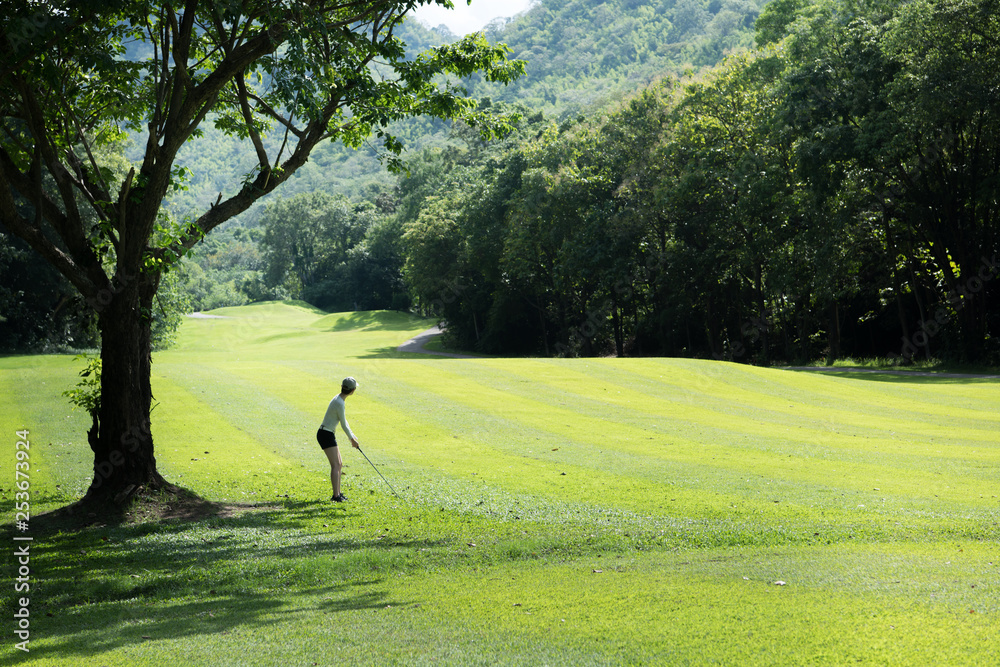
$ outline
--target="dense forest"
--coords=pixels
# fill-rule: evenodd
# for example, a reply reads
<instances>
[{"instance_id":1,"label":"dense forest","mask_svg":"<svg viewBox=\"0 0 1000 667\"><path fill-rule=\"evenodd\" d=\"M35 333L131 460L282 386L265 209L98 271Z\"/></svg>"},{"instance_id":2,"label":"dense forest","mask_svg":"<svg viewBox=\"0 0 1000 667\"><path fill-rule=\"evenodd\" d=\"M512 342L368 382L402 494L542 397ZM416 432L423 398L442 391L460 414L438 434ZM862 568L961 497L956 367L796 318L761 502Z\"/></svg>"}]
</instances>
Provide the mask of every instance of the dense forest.
<instances>
[{"instance_id":1,"label":"dense forest","mask_svg":"<svg viewBox=\"0 0 1000 667\"><path fill-rule=\"evenodd\" d=\"M561 124L541 122L522 139L450 155L426 154L420 170L436 179L402 215L407 279L421 304L441 312L457 345L487 352L697 355L759 363L851 356L892 356L904 363L923 356L994 363L1000 355L998 293L998 169L1000 162L998 111L1000 27L995 1L821 2L777 0L766 7L757 22L756 51L736 55L689 82L664 81L612 108Z\"/></svg>"},{"instance_id":2,"label":"dense forest","mask_svg":"<svg viewBox=\"0 0 1000 667\"><path fill-rule=\"evenodd\" d=\"M997 0L810 0L734 1L543 0L520 18L488 26L487 36L527 62L528 75L504 91L473 79L464 83L485 108L520 111L519 126L502 141L485 143L466 125L419 121L397 131L411 146L403 173L393 177L378 165L378 146L356 152L330 144L276 198L209 236L160 293L163 341L181 312L276 298L300 298L330 310L409 308L444 319L453 345L486 353L565 355L680 355L760 363L852 357L935 358L984 364L1000 364L1000 108L1000 14ZM86 306L10 238L0 238L0 335L6 347L93 344ZM170 202L171 215L180 218L217 197L213 175L239 173L240 140L208 132L184 163L189 179ZM425 45L454 37L414 27L412 44Z\"/></svg>"}]
</instances>

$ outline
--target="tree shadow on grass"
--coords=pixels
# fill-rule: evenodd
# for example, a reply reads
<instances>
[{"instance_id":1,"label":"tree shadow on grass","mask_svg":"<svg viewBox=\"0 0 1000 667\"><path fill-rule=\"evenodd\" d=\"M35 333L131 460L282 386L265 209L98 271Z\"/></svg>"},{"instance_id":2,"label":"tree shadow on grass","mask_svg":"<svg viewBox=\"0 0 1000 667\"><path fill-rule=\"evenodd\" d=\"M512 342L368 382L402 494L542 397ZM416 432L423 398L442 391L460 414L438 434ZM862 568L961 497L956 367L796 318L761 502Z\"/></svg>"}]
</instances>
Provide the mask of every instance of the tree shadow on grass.
<instances>
[{"instance_id":1,"label":"tree shadow on grass","mask_svg":"<svg viewBox=\"0 0 1000 667\"><path fill-rule=\"evenodd\" d=\"M325 315L327 312L303 300L270 300L268 301L262 301L246 304L239 307L248 310L258 308L262 309L271 306L277 306L284 305L306 309L318 315Z\"/></svg>"},{"instance_id":2,"label":"tree shadow on grass","mask_svg":"<svg viewBox=\"0 0 1000 667\"><path fill-rule=\"evenodd\" d=\"M398 359L421 360L425 361L432 360L475 359L485 359L490 358L483 355L440 352L419 352L401 351L395 346L389 346L385 347L369 349L367 353L355 355L357 359L386 359L391 358Z\"/></svg>"},{"instance_id":3,"label":"tree shadow on grass","mask_svg":"<svg viewBox=\"0 0 1000 667\"><path fill-rule=\"evenodd\" d=\"M401 331L412 330L415 324L425 320L411 314L393 311L356 311L349 313L334 313L315 322L311 326L327 332L364 331Z\"/></svg>"},{"instance_id":4,"label":"tree shadow on grass","mask_svg":"<svg viewBox=\"0 0 1000 667\"><path fill-rule=\"evenodd\" d=\"M937 385L960 384L958 385L996 384L1000 383L1000 375L955 373L941 372L869 369L857 368L817 367L812 368L802 367L792 367L785 370L796 372L811 372L825 375L859 380L899 384Z\"/></svg>"},{"instance_id":5,"label":"tree shadow on grass","mask_svg":"<svg viewBox=\"0 0 1000 667\"><path fill-rule=\"evenodd\" d=\"M329 502L297 502L259 506L241 505L242 512L117 525L97 523L65 531L66 524L32 525L30 606L32 639L45 639L31 647L30 659L67 659L88 662L104 652L148 642L241 632L282 623L296 614L346 612L409 604L392 598L378 588L385 574L404 565L417 550L442 546L447 543L437 540L343 537L339 524L351 515L331 510ZM9 615L15 610L13 599L4 605Z\"/></svg>"},{"instance_id":6,"label":"tree shadow on grass","mask_svg":"<svg viewBox=\"0 0 1000 667\"><path fill-rule=\"evenodd\" d=\"M393 598L384 592L370 588L381 583L368 581L357 584L309 588L296 591L295 596L263 593L207 596L203 599L179 602L140 600L127 604L104 604L98 609L86 606L63 610L42 622L35 620L32 626L33 637L45 637L45 645L31 647L30 662L69 659L84 664L103 664L101 655L130 646L133 660L143 643L187 639L196 641L196 648L205 649L199 638L232 635L234 644L243 644L237 636L254 633L258 644L261 638L278 632L277 628L295 620L296 615L307 616L317 611L336 614L409 605L409 601ZM27 662L29 654L25 655L21 662Z\"/></svg>"},{"instance_id":7,"label":"tree shadow on grass","mask_svg":"<svg viewBox=\"0 0 1000 667\"><path fill-rule=\"evenodd\" d=\"M427 359L426 355L410 352L402 352L398 351L397 346L387 346L379 348L372 348L365 353L354 355L359 359Z\"/></svg>"}]
</instances>

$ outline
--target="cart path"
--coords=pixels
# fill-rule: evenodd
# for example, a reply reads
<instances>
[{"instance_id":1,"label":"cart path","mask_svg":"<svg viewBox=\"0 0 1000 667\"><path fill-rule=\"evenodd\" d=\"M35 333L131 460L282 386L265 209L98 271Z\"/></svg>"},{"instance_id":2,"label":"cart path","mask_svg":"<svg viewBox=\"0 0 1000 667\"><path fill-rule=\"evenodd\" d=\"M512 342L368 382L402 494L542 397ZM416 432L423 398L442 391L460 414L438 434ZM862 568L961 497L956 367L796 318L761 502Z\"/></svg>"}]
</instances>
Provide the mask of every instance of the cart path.
<instances>
[{"instance_id":1,"label":"cart path","mask_svg":"<svg viewBox=\"0 0 1000 667\"><path fill-rule=\"evenodd\" d=\"M204 313L199 311L187 314L186 317L197 319L231 319L230 317L226 316L210 314Z\"/></svg>"},{"instance_id":2,"label":"cart path","mask_svg":"<svg viewBox=\"0 0 1000 667\"><path fill-rule=\"evenodd\" d=\"M440 325L436 325L412 338L397 347L397 351L402 352L417 353L452 358L468 359L481 358L476 356L463 354L451 353L428 350L424 347L430 340L442 334L443 330Z\"/></svg>"}]
</instances>

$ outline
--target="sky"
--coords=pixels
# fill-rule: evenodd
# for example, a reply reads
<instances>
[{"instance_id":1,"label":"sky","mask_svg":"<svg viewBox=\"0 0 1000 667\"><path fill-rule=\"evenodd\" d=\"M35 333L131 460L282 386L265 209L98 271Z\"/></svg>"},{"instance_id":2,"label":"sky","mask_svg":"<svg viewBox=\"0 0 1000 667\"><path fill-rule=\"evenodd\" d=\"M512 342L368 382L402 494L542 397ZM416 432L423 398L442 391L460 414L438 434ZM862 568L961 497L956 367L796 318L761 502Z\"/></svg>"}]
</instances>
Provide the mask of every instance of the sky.
<instances>
[{"instance_id":1,"label":"sky","mask_svg":"<svg viewBox=\"0 0 1000 667\"><path fill-rule=\"evenodd\" d=\"M480 30L493 19L499 17L511 17L525 10L532 4L532 0L472 0L472 5L467 5L465 0L453 0L455 7L452 11L437 5L427 5L417 8L412 16L429 27L436 27L443 23L455 34L460 36Z\"/></svg>"}]
</instances>

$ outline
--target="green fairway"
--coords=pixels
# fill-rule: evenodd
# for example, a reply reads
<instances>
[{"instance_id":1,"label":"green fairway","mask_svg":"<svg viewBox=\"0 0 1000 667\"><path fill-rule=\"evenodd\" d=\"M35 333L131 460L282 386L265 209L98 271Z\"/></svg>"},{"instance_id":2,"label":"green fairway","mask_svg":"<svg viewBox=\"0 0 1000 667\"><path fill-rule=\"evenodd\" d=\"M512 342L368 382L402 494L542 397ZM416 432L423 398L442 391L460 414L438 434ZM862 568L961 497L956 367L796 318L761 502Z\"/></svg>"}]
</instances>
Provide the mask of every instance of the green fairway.
<instances>
[{"instance_id":1,"label":"green fairway","mask_svg":"<svg viewBox=\"0 0 1000 667\"><path fill-rule=\"evenodd\" d=\"M52 665L615 665L1000 664L1000 384L994 379L791 371L687 359L454 359L396 352L397 346L434 323L397 313L327 314L302 304L270 303L215 311L216 318L185 320L175 348L154 355L152 425L159 471L170 481L240 511L207 519L104 526L40 536L31 545L30 654L4 647L13 664ZM87 417L62 398L84 364L68 355L0 358L4 432L8 437L4 524L13 522L15 430L30 430L32 515L70 503L86 491L92 462L86 442ZM327 404L348 374L361 382L346 411L365 453L403 498L398 500L359 452L343 446L345 505L330 503L329 467L314 438ZM6 596L7 619L19 607Z\"/></svg>"}]
</instances>

